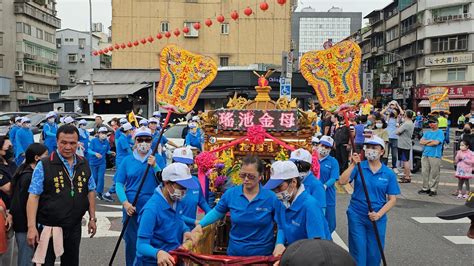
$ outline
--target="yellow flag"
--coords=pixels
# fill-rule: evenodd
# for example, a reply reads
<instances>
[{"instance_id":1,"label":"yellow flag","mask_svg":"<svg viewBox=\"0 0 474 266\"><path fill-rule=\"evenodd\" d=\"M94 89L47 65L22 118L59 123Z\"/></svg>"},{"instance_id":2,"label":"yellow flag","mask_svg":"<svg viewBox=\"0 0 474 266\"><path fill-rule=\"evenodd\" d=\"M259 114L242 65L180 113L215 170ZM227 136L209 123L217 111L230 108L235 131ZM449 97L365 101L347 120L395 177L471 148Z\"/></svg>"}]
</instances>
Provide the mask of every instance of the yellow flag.
<instances>
[{"instance_id":1,"label":"yellow flag","mask_svg":"<svg viewBox=\"0 0 474 266\"><path fill-rule=\"evenodd\" d=\"M128 115L128 121L137 128L139 127L139 125L135 115L133 111L131 111Z\"/></svg>"}]
</instances>

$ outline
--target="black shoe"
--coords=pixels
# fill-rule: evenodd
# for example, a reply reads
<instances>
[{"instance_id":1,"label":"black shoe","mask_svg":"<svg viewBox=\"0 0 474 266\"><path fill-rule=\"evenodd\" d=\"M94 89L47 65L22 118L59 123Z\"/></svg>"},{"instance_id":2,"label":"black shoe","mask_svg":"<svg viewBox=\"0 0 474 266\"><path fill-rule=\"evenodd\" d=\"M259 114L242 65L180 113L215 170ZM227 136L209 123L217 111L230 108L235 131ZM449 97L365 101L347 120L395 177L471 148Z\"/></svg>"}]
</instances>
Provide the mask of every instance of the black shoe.
<instances>
[{"instance_id":1,"label":"black shoe","mask_svg":"<svg viewBox=\"0 0 474 266\"><path fill-rule=\"evenodd\" d=\"M437 194L437 192L435 191L430 191L429 194L429 196L433 197L431 196L436 196Z\"/></svg>"},{"instance_id":2,"label":"black shoe","mask_svg":"<svg viewBox=\"0 0 474 266\"><path fill-rule=\"evenodd\" d=\"M430 194L431 193L430 190L424 190L422 189L418 191L418 194L421 194L419 195L424 194Z\"/></svg>"}]
</instances>

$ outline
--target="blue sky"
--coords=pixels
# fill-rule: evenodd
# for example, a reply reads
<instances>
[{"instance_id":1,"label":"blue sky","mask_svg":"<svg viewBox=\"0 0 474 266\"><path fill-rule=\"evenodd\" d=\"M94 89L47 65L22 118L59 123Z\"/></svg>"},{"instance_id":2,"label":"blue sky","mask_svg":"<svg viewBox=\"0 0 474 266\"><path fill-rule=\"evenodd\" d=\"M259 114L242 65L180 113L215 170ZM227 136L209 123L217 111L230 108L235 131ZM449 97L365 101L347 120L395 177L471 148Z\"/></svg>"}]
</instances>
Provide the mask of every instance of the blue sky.
<instances>
[{"instance_id":1,"label":"blue sky","mask_svg":"<svg viewBox=\"0 0 474 266\"><path fill-rule=\"evenodd\" d=\"M88 0L59 0L57 3L58 15L62 22L62 28L70 28L85 31L89 29L89 7ZM346 12L362 12L364 16L373 10L383 8L393 0L298 0L299 4L299 7L310 6L319 11L326 11L333 6L340 7ZM93 4L93 22L103 22L105 30L111 23L111 0L92 0ZM262 1L260 0L246 0L249 1ZM270 3L274 0L266 0Z\"/></svg>"}]
</instances>

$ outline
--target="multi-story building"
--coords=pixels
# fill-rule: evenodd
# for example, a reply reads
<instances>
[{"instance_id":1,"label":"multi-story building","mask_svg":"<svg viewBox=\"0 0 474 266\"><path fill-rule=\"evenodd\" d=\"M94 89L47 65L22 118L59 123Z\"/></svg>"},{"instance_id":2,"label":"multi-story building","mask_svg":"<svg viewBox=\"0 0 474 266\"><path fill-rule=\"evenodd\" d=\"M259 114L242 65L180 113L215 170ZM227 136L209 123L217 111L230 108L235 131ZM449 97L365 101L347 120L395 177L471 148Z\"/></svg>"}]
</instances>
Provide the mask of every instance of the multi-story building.
<instances>
[{"instance_id":1,"label":"multi-story building","mask_svg":"<svg viewBox=\"0 0 474 266\"><path fill-rule=\"evenodd\" d=\"M105 48L108 43L108 36L94 32L93 35L92 50L90 46L90 33L69 29L64 29L56 31L56 42L59 58L58 70L59 76L59 83L61 90L62 90L74 87L79 77L82 77L91 72L92 68L98 69L111 68L110 55L105 54L98 56L93 56L90 60L91 51L99 49L101 45Z\"/></svg>"},{"instance_id":2,"label":"multi-story building","mask_svg":"<svg viewBox=\"0 0 474 266\"><path fill-rule=\"evenodd\" d=\"M0 110L17 110L19 105L38 100L49 100L49 94L59 90L57 68L58 58L54 36L56 29L60 28L60 19L56 17L56 1L50 0L11 0L0 2L0 43L0 89Z\"/></svg>"},{"instance_id":3,"label":"multi-story building","mask_svg":"<svg viewBox=\"0 0 474 266\"><path fill-rule=\"evenodd\" d=\"M294 54L300 57L306 52L314 50L323 50L323 44L329 40L336 43L344 39L353 33L361 29L362 23L362 12L343 12L342 9L333 7L327 12L315 12L315 10L309 7L305 7L299 12L294 12L292 15L292 39L294 47Z\"/></svg>"},{"instance_id":4,"label":"multi-story building","mask_svg":"<svg viewBox=\"0 0 474 266\"><path fill-rule=\"evenodd\" d=\"M140 45L136 47L113 52L112 68L155 68L159 66L158 55L165 44L174 43L184 48L197 53L210 56L221 66L246 66L254 64L281 65L282 59L282 51L289 51L291 34L290 16L295 0L287 1L286 5L279 5L274 1L268 1L269 8L265 11L259 10L260 1L227 0L223 1L207 0L178 0L174 1L164 0L155 0L153 1L112 1L112 26L113 30L112 43L126 43L150 36L154 37L159 33L170 32L172 36L168 39L164 37L148 45ZM173 33L176 29L181 30L186 26L190 29L188 33L181 32L178 38ZM235 10L239 12L239 18L235 22L231 17L231 13ZM246 16L243 12L246 7L250 7L253 11L252 15ZM196 22L201 22L201 30L195 30L192 25ZM223 15L226 20L220 24L216 19L218 15ZM209 17L212 21L212 26L208 27L204 23Z\"/></svg>"},{"instance_id":5,"label":"multi-story building","mask_svg":"<svg viewBox=\"0 0 474 266\"><path fill-rule=\"evenodd\" d=\"M380 10L375 10L366 16L369 20L370 26L362 31L362 39L361 43L363 54L364 70L374 74L375 97L382 100L396 99L402 100L404 91L408 106L429 112L428 94L429 88L439 86L448 87L451 109L455 116L462 112L468 112L469 101L474 99L474 63L473 59L474 45L474 5L472 0L452 0L448 1L436 0L396 0ZM390 73L393 78L392 82L388 84L381 84L380 76L387 82L385 73Z\"/></svg>"}]
</instances>

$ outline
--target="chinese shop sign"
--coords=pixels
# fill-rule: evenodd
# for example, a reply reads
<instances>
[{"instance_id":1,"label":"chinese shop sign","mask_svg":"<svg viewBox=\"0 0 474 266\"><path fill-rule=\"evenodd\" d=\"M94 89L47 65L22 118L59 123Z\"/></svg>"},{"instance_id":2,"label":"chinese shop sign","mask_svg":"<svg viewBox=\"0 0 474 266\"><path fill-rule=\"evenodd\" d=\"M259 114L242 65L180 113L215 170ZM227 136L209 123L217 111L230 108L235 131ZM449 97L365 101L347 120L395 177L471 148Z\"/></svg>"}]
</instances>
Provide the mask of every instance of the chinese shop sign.
<instances>
[{"instance_id":1,"label":"chinese shop sign","mask_svg":"<svg viewBox=\"0 0 474 266\"><path fill-rule=\"evenodd\" d=\"M216 114L218 118L218 129L225 130L245 130L250 127L260 125L265 129L269 131L294 131L298 130L297 119L297 111L266 110L218 110Z\"/></svg>"}]
</instances>

